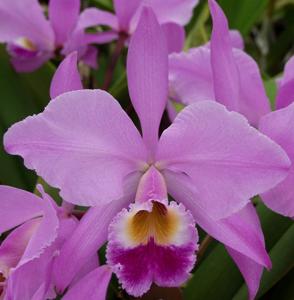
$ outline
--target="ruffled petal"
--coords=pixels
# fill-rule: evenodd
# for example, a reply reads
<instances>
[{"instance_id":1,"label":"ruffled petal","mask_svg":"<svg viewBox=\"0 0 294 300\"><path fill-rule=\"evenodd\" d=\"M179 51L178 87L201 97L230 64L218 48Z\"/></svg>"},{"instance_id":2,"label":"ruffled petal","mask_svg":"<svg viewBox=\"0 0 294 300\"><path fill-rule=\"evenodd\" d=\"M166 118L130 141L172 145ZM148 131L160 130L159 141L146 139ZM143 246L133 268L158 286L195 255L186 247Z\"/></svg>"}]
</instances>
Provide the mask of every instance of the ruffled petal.
<instances>
[{"instance_id":1,"label":"ruffled petal","mask_svg":"<svg viewBox=\"0 0 294 300\"><path fill-rule=\"evenodd\" d=\"M126 176L145 167L146 151L139 133L129 118L112 96L102 90L83 90L65 93L51 101L43 113L26 119L12 126L5 135L5 147L8 153L21 155L24 159L27 168L33 169L50 184L61 189L61 195L66 201L87 206L105 203L109 203L113 200L121 197L123 193L123 182Z\"/></svg>"},{"instance_id":2,"label":"ruffled petal","mask_svg":"<svg viewBox=\"0 0 294 300\"><path fill-rule=\"evenodd\" d=\"M167 102L168 82L168 54L166 44L162 42L165 38L153 12L150 8L145 8L142 13L139 25L130 42L127 63L127 72L130 96L135 109L139 117L143 134L143 138L150 151L154 152L157 145L159 125Z\"/></svg>"},{"instance_id":3,"label":"ruffled petal","mask_svg":"<svg viewBox=\"0 0 294 300\"><path fill-rule=\"evenodd\" d=\"M60 64L57 69L52 79L50 87L50 95L51 99L55 98L63 93L70 91L79 90L83 89L83 88L79 72L77 66L77 52L73 52L66 57Z\"/></svg>"},{"instance_id":4,"label":"ruffled petal","mask_svg":"<svg viewBox=\"0 0 294 300\"><path fill-rule=\"evenodd\" d=\"M294 142L293 128L294 126L294 103L284 108L271 113L262 118L259 127L260 131L268 136L284 148L293 163L294 157L294 150L293 152ZM294 166L292 165L290 172L284 181L280 182L277 186L261 195L262 199L267 206L278 213L294 218L294 191L293 187L294 183Z\"/></svg>"},{"instance_id":5,"label":"ruffled petal","mask_svg":"<svg viewBox=\"0 0 294 300\"><path fill-rule=\"evenodd\" d=\"M281 147L249 125L246 119L238 113L227 111L223 105L209 101L203 101L188 106L180 112L171 126L163 132L159 142L156 164L159 169L167 169L185 173L193 182L198 192L197 203L208 214L213 218L217 219L226 217L239 210L247 204L250 198L271 188L283 180L287 175L291 164L288 157Z\"/></svg>"},{"instance_id":6,"label":"ruffled petal","mask_svg":"<svg viewBox=\"0 0 294 300\"><path fill-rule=\"evenodd\" d=\"M146 210L146 203L136 203L130 206L129 209L123 209L113 220L109 228L109 233L107 249L107 263L112 267L124 289L131 295L138 297L141 296L149 290L153 282L159 286L174 287L182 285L189 277L195 262L195 252L198 247L197 245L198 237L193 218L183 205L179 205L174 202L159 202L151 196L150 201L150 210Z\"/></svg>"}]
</instances>

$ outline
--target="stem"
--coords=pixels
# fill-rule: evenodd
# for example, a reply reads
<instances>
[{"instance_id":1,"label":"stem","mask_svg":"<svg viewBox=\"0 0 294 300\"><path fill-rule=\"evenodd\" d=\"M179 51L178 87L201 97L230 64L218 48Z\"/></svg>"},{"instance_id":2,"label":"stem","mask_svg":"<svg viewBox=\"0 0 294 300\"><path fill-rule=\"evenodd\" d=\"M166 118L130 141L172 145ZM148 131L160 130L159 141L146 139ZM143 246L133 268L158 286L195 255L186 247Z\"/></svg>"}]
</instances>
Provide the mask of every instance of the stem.
<instances>
[{"instance_id":1,"label":"stem","mask_svg":"<svg viewBox=\"0 0 294 300\"><path fill-rule=\"evenodd\" d=\"M125 42L128 37L127 34L123 33L120 33L119 36L116 46L107 69L106 72L105 76L105 80L102 86L102 89L107 90L108 90L112 81L115 68L116 65L120 56L121 52L124 47Z\"/></svg>"},{"instance_id":2,"label":"stem","mask_svg":"<svg viewBox=\"0 0 294 300\"><path fill-rule=\"evenodd\" d=\"M206 235L204 239L200 245L199 249L197 254L198 260L201 259L201 258L204 254L210 244L213 240L212 236Z\"/></svg>"}]
</instances>

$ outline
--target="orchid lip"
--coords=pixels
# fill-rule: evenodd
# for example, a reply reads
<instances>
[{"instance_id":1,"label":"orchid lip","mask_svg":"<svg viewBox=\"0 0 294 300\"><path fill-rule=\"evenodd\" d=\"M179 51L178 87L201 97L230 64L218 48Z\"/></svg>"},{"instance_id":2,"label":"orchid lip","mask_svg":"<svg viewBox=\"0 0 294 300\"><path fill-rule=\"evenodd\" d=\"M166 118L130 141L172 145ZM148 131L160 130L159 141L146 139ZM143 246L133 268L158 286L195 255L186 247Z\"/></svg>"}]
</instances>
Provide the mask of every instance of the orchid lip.
<instances>
[{"instance_id":1,"label":"orchid lip","mask_svg":"<svg viewBox=\"0 0 294 300\"><path fill-rule=\"evenodd\" d=\"M115 217L110 225L109 230L107 252L107 261L117 276L124 289L130 294L134 296L140 296L148 291L153 282L160 286L179 286L185 282L188 278L196 260L195 253L197 249L197 243L198 237L193 218L184 206L173 201L169 203L167 199L149 199L149 201L140 202L136 202L130 205L129 209L124 209Z\"/></svg>"}]
</instances>

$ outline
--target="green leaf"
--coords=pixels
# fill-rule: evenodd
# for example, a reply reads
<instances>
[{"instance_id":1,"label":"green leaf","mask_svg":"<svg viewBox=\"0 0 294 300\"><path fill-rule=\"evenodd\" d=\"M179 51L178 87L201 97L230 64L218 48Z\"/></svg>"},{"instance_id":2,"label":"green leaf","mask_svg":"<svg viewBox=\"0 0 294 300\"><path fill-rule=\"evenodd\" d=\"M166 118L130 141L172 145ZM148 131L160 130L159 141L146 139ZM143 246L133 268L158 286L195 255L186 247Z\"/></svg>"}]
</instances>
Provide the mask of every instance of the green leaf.
<instances>
[{"instance_id":1,"label":"green leaf","mask_svg":"<svg viewBox=\"0 0 294 300\"><path fill-rule=\"evenodd\" d=\"M275 101L277 92L277 88L276 81L273 77L273 79L265 80L264 83L265 88L266 92L267 95L270 101L271 107L273 111L275 107Z\"/></svg>"},{"instance_id":2,"label":"green leaf","mask_svg":"<svg viewBox=\"0 0 294 300\"><path fill-rule=\"evenodd\" d=\"M269 0L245 0L241 1L231 0L219 0L219 3L224 10L227 17L228 17L230 28L238 29L243 35L246 35L257 20L258 20L265 10L266 7Z\"/></svg>"},{"instance_id":3,"label":"green leaf","mask_svg":"<svg viewBox=\"0 0 294 300\"><path fill-rule=\"evenodd\" d=\"M2 140L3 135L12 124L23 119L27 116L38 112L43 109L46 104L49 100L49 87L54 68L51 66L46 65L36 72L28 74L17 74L12 68L9 62L9 58L3 45L0 49L0 99L0 135ZM9 156L5 151L1 142L0 155L0 162L1 166L0 171L0 183L27 189L32 189L36 179L35 175L24 167L22 161L19 157Z\"/></svg>"},{"instance_id":4,"label":"green leaf","mask_svg":"<svg viewBox=\"0 0 294 300\"><path fill-rule=\"evenodd\" d=\"M294 223L282 236L278 243L274 246L270 252L270 256L272 261L273 266L272 270L264 272L261 283L258 295L256 296L259 298L272 288L278 281L294 267L294 259L293 261L294 253L294 242L293 244L294 236ZM246 287L242 285L242 287L233 299L234 300L241 300L246 299Z\"/></svg>"}]
</instances>

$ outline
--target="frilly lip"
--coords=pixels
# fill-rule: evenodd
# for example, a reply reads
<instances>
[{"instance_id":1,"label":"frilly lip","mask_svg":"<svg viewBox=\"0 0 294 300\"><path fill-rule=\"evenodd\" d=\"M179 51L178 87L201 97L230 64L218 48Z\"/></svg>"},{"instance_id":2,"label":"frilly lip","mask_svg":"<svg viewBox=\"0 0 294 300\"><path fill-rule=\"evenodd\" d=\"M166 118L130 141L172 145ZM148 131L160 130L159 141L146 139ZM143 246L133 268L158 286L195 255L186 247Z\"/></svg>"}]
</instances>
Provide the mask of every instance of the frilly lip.
<instances>
[{"instance_id":1,"label":"frilly lip","mask_svg":"<svg viewBox=\"0 0 294 300\"><path fill-rule=\"evenodd\" d=\"M129 294L137 297L142 295L149 290L153 282L160 286L166 286L168 287L179 286L185 282L189 277L196 260L195 252L198 250L198 236L193 218L189 211L187 211L183 205L172 202L168 203L167 199L158 201L151 199L148 202L131 204L128 209L123 209L113 220L109 228L108 244L106 253L107 261L118 278L123 287ZM136 222L134 231L130 230L129 226L134 226L132 222L136 216L140 219ZM169 222L176 220L175 223L169 224ZM169 214L176 218L169 218ZM161 236L166 233L169 236ZM152 227L151 231L148 226ZM155 207L156 211L152 211Z\"/></svg>"}]
</instances>

